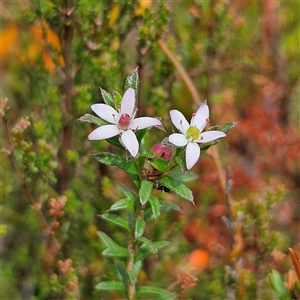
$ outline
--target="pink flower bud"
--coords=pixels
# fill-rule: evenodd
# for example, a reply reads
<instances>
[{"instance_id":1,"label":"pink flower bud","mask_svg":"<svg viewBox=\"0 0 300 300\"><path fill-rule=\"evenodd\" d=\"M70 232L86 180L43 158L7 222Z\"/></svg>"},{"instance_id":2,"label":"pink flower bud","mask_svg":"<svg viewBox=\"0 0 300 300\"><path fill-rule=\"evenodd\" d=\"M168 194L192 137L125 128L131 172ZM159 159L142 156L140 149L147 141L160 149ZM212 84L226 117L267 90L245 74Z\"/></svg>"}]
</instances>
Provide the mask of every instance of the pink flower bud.
<instances>
[{"instance_id":1,"label":"pink flower bud","mask_svg":"<svg viewBox=\"0 0 300 300\"><path fill-rule=\"evenodd\" d=\"M171 147L164 145L160 143L156 143L151 149L156 155L158 157L166 159L164 160L168 160L170 159L172 155L172 151Z\"/></svg>"}]
</instances>

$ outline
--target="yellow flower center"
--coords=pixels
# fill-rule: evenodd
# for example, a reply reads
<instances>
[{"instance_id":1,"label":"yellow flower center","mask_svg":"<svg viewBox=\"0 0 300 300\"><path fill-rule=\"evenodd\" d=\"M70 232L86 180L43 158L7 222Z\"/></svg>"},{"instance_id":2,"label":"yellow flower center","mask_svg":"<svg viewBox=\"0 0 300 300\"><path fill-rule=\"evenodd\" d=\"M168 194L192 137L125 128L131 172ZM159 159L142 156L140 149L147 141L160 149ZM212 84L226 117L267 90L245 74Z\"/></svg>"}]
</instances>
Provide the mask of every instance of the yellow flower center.
<instances>
[{"instance_id":1,"label":"yellow flower center","mask_svg":"<svg viewBox=\"0 0 300 300\"><path fill-rule=\"evenodd\" d=\"M186 137L189 141L193 141L197 139L198 139L198 138L200 134L200 130L194 126L190 126L187 131L186 133Z\"/></svg>"}]
</instances>

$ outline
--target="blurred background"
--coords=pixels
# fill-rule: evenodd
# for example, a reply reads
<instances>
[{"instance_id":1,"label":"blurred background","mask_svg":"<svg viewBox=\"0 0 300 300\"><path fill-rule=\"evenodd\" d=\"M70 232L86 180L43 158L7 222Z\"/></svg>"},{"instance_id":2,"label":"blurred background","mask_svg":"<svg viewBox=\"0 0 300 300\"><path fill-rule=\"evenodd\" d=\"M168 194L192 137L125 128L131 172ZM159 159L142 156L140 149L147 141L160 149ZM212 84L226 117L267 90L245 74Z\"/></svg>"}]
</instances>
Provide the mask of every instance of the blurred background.
<instances>
[{"instance_id":1,"label":"blurred background","mask_svg":"<svg viewBox=\"0 0 300 300\"><path fill-rule=\"evenodd\" d=\"M193 274L199 281L186 290L186 299L296 299L300 295L288 250L292 246L299 254L299 196L300 180L299 143L300 5L299 1L233 1L229 0L159 1L144 0L112 1L57 0L25 1L1 1L1 116L1 226L1 291L3 299L120 299L119 294L98 292L94 287L99 281L117 278L113 265L114 261L103 257L101 253L105 248L97 236L97 230L104 231L122 243L125 237L112 226L97 217L123 196L116 188L116 183L121 182L134 189L134 185L123 172L100 164L92 158L93 153L104 151L119 153L117 149L103 141L88 141L87 136L95 128L91 124L78 122L78 118L86 113L92 113L90 106L103 101L99 87L111 92L115 90L122 94L126 77L138 66L140 80L139 101L139 115L160 116L168 135L172 132L168 110L177 108L189 119L199 103L207 99L210 110L211 126L237 121L238 125L212 150L202 156L193 170L199 178L189 184L195 199L195 206L171 193L158 192L159 196L180 206L185 213L166 212L154 224L148 224L147 235L155 240L166 239L173 242L156 255L149 256L139 275L139 283L162 287L179 293L183 274ZM146 137L146 146L150 148L167 134L153 129Z\"/></svg>"}]
</instances>

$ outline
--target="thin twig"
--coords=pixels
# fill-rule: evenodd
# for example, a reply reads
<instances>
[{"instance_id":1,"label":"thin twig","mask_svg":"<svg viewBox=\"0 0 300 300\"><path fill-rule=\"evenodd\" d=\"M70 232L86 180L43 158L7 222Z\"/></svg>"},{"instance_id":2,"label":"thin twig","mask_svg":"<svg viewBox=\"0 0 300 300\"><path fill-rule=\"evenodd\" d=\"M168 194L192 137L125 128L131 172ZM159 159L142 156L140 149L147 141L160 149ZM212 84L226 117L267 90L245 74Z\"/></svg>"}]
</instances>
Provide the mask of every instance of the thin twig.
<instances>
[{"instance_id":1,"label":"thin twig","mask_svg":"<svg viewBox=\"0 0 300 300\"><path fill-rule=\"evenodd\" d=\"M65 69L64 76L65 74L64 82L63 113L65 122L64 123L62 133L62 142L60 152L60 188L61 192L65 191L68 187L69 173L69 165L67 156L67 152L71 147L73 127L73 123L70 119L72 116L72 92L73 94L72 86L73 82L72 61L72 52L73 30L73 25L71 20L71 16L73 9L73 0L68 0L66 6L64 13L65 14L64 37L64 51Z\"/></svg>"},{"instance_id":2,"label":"thin twig","mask_svg":"<svg viewBox=\"0 0 300 300\"><path fill-rule=\"evenodd\" d=\"M195 86L188 73L177 59L174 54L170 51L162 39L160 39L159 41L158 39L158 44L162 50L166 55L172 63L180 75L182 79L186 84L190 92L195 103L195 104L199 106L201 102L201 98L197 91L196 87Z\"/></svg>"},{"instance_id":3,"label":"thin twig","mask_svg":"<svg viewBox=\"0 0 300 300\"><path fill-rule=\"evenodd\" d=\"M8 156L12 166L15 175L18 181L24 192L30 203L34 208L41 222L43 227L48 235L50 232L48 224L44 216L41 211L40 206L34 198L30 190L26 184L17 165L16 160L14 155L14 151L10 138L9 130L7 121L4 121L4 126L6 138L9 149L9 151Z\"/></svg>"}]
</instances>

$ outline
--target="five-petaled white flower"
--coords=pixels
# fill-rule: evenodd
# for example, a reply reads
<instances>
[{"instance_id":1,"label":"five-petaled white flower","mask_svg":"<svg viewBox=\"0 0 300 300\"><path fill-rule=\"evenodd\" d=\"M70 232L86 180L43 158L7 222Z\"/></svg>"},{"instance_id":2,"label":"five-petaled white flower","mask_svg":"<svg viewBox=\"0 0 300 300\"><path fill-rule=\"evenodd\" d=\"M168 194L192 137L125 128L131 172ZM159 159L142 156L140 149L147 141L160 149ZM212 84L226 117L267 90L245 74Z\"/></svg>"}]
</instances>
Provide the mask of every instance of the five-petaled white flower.
<instances>
[{"instance_id":1,"label":"five-petaled white flower","mask_svg":"<svg viewBox=\"0 0 300 300\"><path fill-rule=\"evenodd\" d=\"M121 135L120 139L122 144L130 153L133 157L137 156L139 149L139 144L136 136L134 132L142 129L154 126L162 126L162 123L158 119L149 117L143 117L135 118L137 110L135 107L135 92L133 88L128 88L124 94L118 112L112 107L108 105L104 104L95 104L91 106L92 110L102 119L106 121L111 124L104 125L96 129L89 134L88 138L91 140L101 140L110 138L117 135Z\"/></svg>"},{"instance_id":2,"label":"five-petaled white flower","mask_svg":"<svg viewBox=\"0 0 300 300\"><path fill-rule=\"evenodd\" d=\"M202 131L210 120L209 119L209 110L208 106L205 102L201 104L196 113L193 113L190 124L188 123L186 119L180 111L176 110L171 110L170 113L171 120L175 127L178 129L179 133L174 133L169 136L169 141L176 146L181 147L186 146L186 166L188 170L192 168L196 163L200 156L201 151L198 143L205 143L210 142L219 138L227 136L224 132L220 131L212 131L202 132Z\"/></svg>"}]
</instances>

